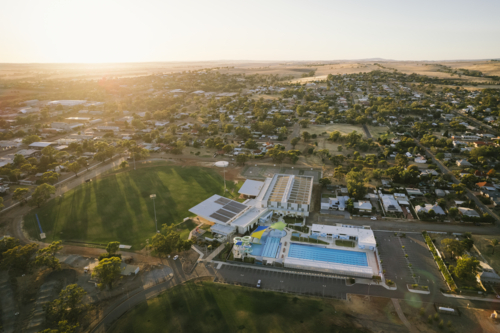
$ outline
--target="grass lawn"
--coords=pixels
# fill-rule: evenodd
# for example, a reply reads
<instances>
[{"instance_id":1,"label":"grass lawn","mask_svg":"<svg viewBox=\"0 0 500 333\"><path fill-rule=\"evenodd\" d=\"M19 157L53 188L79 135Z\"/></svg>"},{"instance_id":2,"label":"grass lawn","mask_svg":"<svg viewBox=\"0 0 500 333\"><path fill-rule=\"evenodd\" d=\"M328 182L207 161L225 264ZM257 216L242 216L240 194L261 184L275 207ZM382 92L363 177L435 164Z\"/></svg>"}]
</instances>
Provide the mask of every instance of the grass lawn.
<instances>
[{"instance_id":1,"label":"grass lawn","mask_svg":"<svg viewBox=\"0 0 500 333\"><path fill-rule=\"evenodd\" d=\"M109 330L114 333L141 332L155 333L160 332L214 332L218 333L233 332L349 332L355 333L366 331L356 329L340 308L342 301L301 297L280 293L266 292L255 289L218 284L209 282L197 283L190 282L183 285L177 286L155 298L143 303L124 316Z\"/></svg>"},{"instance_id":2,"label":"grass lawn","mask_svg":"<svg viewBox=\"0 0 500 333\"><path fill-rule=\"evenodd\" d=\"M133 251L144 247L146 240L154 235L155 228L153 204L149 194L156 194L155 204L158 228L163 224L179 224L186 217L193 215L187 210L214 194L223 194L223 178L215 171L209 168L170 166L152 166L152 167L110 174L91 183L86 183L48 202L39 209L36 209L25 217L25 228L33 238L38 238L39 232L36 223L35 213L37 213L44 232L47 234L46 242L57 240L68 240L92 243L106 243L110 241L119 241L123 244L132 245ZM195 223L181 223L178 230L183 238L187 238L190 229L195 228ZM227 182L228 189L237 191L235 182Z\"/></svg>"},{"instance_id":3,"label":"grass lawn","mask_svg":"<svg viewBox=\"0 0 500 333\"><path fill-rule=\"evenodd\" d=\"M494 249L491 242L495 238L500 241L500 236L473 235L474 244L485 258L488 262L492 268L494 268L496 272L500 272L500 245L497 245Z\"/></svg>"},{"instance_id":4,"label":"grass lawn","mask_svg":"<svg viewBox=\"0 0 500 333\"><path fill-rule=\"evenodd\" d=\"M335 240L335 245L339 246L348 247L354 248L355 244L353 241L347 240Z\"/></svg>"},{"instance_id":5,"label":"grass lawn","mask_svg":"<svg viewBox=\"0 0 500 333\"><path fill-rule=\"evenodd\" d=\"M386 132L390 129L388 127L384 126L377 126L367 125L368 128L374 140L376 140L380 137L383 139L388 138L386 139L391 139L395 137L396 136L392 133L387 134L389 133Z\"/></svg>"}]
</instances>

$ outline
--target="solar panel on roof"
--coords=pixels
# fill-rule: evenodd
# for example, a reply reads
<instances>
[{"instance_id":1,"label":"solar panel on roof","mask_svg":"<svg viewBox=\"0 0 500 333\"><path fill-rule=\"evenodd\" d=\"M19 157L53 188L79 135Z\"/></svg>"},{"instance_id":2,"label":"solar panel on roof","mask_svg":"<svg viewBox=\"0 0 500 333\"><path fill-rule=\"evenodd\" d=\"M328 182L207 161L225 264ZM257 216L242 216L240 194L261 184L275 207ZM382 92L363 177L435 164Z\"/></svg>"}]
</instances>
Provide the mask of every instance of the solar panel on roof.
<instances>
[{"instance_id":1,"label":"solar panel on roof","mask_svg":"<svg viewBox=\"0 0 500 333\"><path fill-rule=\"evenodd\" d=\"M214 213L209 216L211 217L218 220L222 222L226 222L229 221L229 218L226 217L218 214L216 213Z\"/></svg>"},{"instance_id":2,"label":"solar panel on roof","mask_svg":"<svg viewBox=\"0 0 500 333\"><path fill-rule=\"evenodd\" d=\"M231 202L227 205L226 206L234 207L236 208L240 208L242 210L246 208L247 206L234 201Z\"/></svg>"},{"instance_id":3,"label":"solar panel on roof","mask_svg":"<svg viewBox=\"0 0 500 333\"><path fill-rule=\"evenodd\" d=\"M232 201L228 199L223 197L221 197L214 202L217 203L221 205L224 205L231 202Z\"/></svg>"},{"instance_id":4,"label":"solar panel on roof","mask_svg":"<svg viewBox=\"0 0 500 333\"><path fill-rule=\"evenodd\" d=\"M235 216L235 213L222 209L220 209L215 212L215 213L225 216L229 218L231 218Z\"/></svg>"},{"instance_id":5,"label":"solar panel on roof","mask_svg":"<svg viewBox=\"0 0 500 333\"><path fill-rule=\"evenodd\" d=\"M223 207L225 209L235 213L238 213L243 210L241 209L233 206L227 205Z\"/></svg>"}]
</instances>

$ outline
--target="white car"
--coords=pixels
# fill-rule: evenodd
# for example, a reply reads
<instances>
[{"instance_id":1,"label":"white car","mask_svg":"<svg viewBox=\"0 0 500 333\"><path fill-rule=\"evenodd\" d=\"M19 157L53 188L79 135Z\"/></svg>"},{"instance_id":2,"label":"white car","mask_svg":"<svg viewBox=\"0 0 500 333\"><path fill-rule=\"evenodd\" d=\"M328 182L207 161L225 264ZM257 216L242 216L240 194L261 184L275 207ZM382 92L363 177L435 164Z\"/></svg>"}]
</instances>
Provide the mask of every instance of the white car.
<instances>
[{"instance_id":1,"label":"white car","mask_svg":"<svg viewBox=\"0 0 500 333\"><path fill-rule=\"evenodd\" d=\"M371 220L377 220L377 218L375 217L371 217Z\"/></svg>"},{"instance_id":2,"label":"white car","mask_svg":"<svg viewBox=\"0 0 500 333\"><path fill-rule=\"evenodd\" d=\"M173 260L177 260L179 257L180 256L176 255L173 257Z\"/></svg>"},{"instance_id":3,"label":"white car","mask_svg":"<svg viewBox=\"0 0 500 333\"><path fill-rule=\"evenodd\" d=\"M259 288L261 287L261 280L258 280L257 285L256 284L257 288Z\"/></svg>"}]
</instances>

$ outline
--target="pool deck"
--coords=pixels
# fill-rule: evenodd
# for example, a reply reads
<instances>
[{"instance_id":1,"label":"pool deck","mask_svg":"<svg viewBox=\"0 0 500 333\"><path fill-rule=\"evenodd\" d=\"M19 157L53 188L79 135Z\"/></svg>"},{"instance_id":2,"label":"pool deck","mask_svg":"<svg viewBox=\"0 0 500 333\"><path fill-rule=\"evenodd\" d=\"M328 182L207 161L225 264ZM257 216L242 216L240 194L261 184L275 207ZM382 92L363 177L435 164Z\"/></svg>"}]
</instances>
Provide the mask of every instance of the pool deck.
<instances>
[{"instance_id":1,"label":"pool deck","mask_svg":"<svg viewBox=\"0 0 500 333\"><path fill-rule=\"evenodd\" d=\"M335 245L335 240L319 237L317 238L320 240L328 243L328 245L324 244L318 244L303 242L291 241L292 233L296 233L297 231L288 228L284 228L287 234L282 239L281 237L282 246L279 258L286 263L291 243L303 244L308 245L316 245L330 249L333 249L346 251L361 252L366 253L367 260L368 266L372 269L373 273L372 275L379 275L376 255L373 251L357 248L357 242L354 248L348 247L339 246ZM267 262L271 262L274 260L270 260ZM310 260L304 260L310 262Z\"/></svg>"}]
</instances>

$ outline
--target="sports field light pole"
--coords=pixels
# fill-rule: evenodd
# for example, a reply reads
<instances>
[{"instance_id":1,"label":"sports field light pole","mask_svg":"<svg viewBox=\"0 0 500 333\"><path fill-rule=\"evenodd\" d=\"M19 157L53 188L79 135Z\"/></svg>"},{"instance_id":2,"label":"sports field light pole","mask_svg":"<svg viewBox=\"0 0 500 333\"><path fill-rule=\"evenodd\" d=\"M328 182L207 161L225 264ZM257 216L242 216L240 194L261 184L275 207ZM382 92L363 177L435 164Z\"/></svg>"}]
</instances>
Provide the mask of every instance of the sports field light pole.
<instances>
[{"instance_id":1,"label":"sports field light pole","mask_svg":"<svg viewBox=\"0 0 500 333\"><path fill-rule=\"evenodd\" d=\"M158 233L159 231L157 227L157 220L156 216L155 203L156 194L151 194L150 197L153 201L154 209L155 220L155 224L156 232Z\"/></svg>"}]
</instances>

